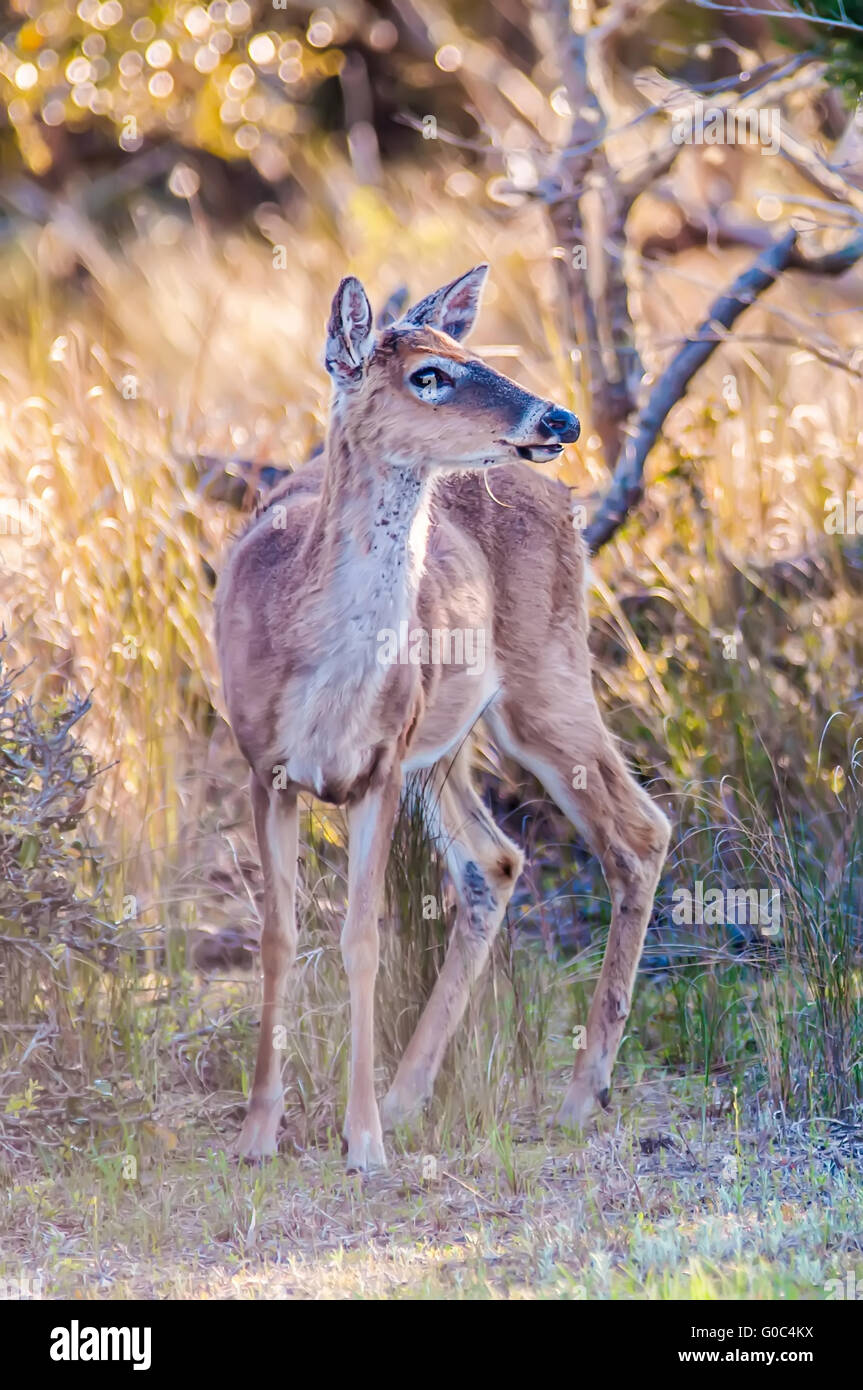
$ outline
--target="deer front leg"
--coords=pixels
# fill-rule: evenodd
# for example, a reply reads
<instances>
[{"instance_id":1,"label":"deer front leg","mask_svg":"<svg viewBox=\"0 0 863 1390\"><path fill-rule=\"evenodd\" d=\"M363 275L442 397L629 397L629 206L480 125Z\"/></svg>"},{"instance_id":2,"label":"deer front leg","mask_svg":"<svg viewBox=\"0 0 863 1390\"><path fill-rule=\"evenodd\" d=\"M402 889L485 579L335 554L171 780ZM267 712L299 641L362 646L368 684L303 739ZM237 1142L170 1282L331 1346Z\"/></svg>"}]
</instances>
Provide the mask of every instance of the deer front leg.
<instances>
[{"instance_id":1,"label":"deer front leg","mask_svg":"<svg viewBox=\"0 0 863 1390\"><path fill-rule=\"evenodd\" d=\"M390 770L384 780L348 810L349 849L348 908L341 940L343 958L349 983L351 1015L351 1064L346 1126L348 1145L347 1168L366 1172L386 1165L380 1117L374 1087L374 995L379 956L378 913L400 791L400 767Z\"/></svg>"},{"instance_id":2,"label":"deer front leg","mask_svg":"<svg viewBox=\"0 0 863 1390\"><path fill-rule=\"evenodd\" d=\"M296 795L289 791L268 790L253 773L250 786L256 834L264 877L264 917L260 948L263 978L263 998L257 1059L247 1115L237 1143L239 1157L252 1161L276 1154L278 1129L283 1111L282 1055L275 1045L275 1029L280 1024L283 998L288 975L295 959L297 939L295 908L298 847L298 808Z\"/></svg>"}]
</instances>

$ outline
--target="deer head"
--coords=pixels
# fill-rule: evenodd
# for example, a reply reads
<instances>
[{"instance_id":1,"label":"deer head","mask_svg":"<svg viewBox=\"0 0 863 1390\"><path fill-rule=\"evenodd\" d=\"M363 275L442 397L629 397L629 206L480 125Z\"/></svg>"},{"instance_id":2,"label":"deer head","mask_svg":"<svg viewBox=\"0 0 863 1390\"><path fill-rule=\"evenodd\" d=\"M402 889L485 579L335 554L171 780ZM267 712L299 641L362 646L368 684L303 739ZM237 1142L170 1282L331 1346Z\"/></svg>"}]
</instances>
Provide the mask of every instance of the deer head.
<instances>
[{"instance_id":1,"label":"deer head","mask_svg":"<svg viewBox=\"0 0 863 1390\"><path fill-rule=\"evenodd\" d=\"M540 462L553 459L581 433L578 418L566 409L531 394L460 345L474 326L488 266L481 265L416 303L392 326L375 331L370 303L360 282L352 276L343 280L334 298L329 322L325 361L333 383L333 423L345 433L348 445L374 451L382 459L424 471L481 469L519 458Z\"/></svg>"}]
</instances>

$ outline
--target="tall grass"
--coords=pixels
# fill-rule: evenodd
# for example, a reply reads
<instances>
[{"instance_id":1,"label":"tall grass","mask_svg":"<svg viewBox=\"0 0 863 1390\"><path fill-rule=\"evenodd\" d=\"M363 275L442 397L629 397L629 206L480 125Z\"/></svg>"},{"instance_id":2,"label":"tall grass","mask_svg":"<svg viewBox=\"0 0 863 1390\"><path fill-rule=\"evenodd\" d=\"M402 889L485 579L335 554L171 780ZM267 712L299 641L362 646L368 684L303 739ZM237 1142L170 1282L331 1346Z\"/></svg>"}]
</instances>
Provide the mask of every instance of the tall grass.
<instances>
[{"instance_id":1,"label":"tall grass","mask_svg":"<svg viewBox=\"0 0 863 1390\"><path fill-rule=\"evenodd\" d=\"M583 415L584 438L564 474L586 494L604 481L589 412L557 336L553 247L538 209L502 216L441 195L437 178L413 172L398 189L347 191L338 208L294 230L290 273L276 271L267 245L190 226L156 205L138 208L137 232L116 248L67 228L84 280L68 280L39 237L7 244L0 255L0 499L38 501L41 535L3 535L0 604L16 662L33 657L34 694L49 697L71 686L92 695L85 740L104 772L91 796L93 833L104 845L106 919L118 926L124 969L98 984L116 1052L82 1057L84 1086L106 1081L120 1113L157 1113L179 1092L199 1097L216 1133L246 1087L254 1042L256 987L235 971L202 980L186 947L194 932L257 931L260 887L241 770L222 719L211 637L212 576L241 518L203 499L191 457L200 452L300 463L323 432L327 385L318 358L330 295L345 268L361 273L377 302L402 281L419 295L480 258L492 261L491 287L476 345L500 367ZM846 1111L860 1098L860 926L858 758L846 730L857 705L863 645L860 587L853 545L823 534L823 499L853 486L860 426L857 384L806 354L753 344L775 312L823 315L834 303L828 286L798 304L793 288L778 286L769 310L752 308L747 343L719 350L668 424L643 513L596 562L592 595L597 690L634 766L674 816L679 847L663 881L663 897L696 878L777 884L783 897L782 935L743 943L723 934L672 932L660 901L620 1073L635 1086L698 1076L706 1096L737 1081L749 1098L790 1114ZM515 913L500 935L491 971L450 1054L429 1124L502 1131L509 1106L543 1112L571 1059L571 1024L583 1018L604 935L598 908L591 945L565 967L518 930ZM292 995L289 1130L300 1145L335 1125L347 1069L347 1013L337 940L345 886L341 824L315 810L305 828L302 948ZM416 805L405 807L389 884L379 999L381 1086L391 1072L439 968L452 911L440 866L427 851ZM692 323L723 272L707 258L656 273L645 287L645 332ZM72 972L68 996L80 1021L88 987ZM23 982L6 1003L11 1013L32 1003ZM46 1064L61 1025L46 1035Z\"/></svg>"}]
</instances>

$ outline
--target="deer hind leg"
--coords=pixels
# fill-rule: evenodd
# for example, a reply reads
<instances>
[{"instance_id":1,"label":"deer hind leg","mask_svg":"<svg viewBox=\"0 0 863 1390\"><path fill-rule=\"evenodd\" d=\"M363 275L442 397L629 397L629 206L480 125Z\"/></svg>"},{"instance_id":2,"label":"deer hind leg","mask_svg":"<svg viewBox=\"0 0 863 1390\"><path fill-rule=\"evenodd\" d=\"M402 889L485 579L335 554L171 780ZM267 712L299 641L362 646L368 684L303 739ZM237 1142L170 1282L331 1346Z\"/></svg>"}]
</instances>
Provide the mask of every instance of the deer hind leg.
<instances>
[{"instance_id":1,"label":"deer hind leg","mask_svg":"<svg viewBox=\"0 0 863 1390\"><path fill-rule=\"evenodd\" d=\"M296 795L289 791L269 791L253 773L250 786L255 828L264 877L264 918L261 942L263 994L257 1059L247 1115L236 1146L239 1156L251 1161L276 1154L279 1122L283 1113L282 1055L275 1032L280 1023L286 982L296 954L296 889L299 815Z\"/></svg>"},{"instance_id":2,"label":"deer hind leg","mask_svg":"<svg viewBox=\"0 0 863 1390\"><path fill-rule=\"evenodd\" d=\"M578 709L578 718L539 721L533 712L528 723L507 718L506 710L496 711L490 722L501 746L537 776L598 857L611 895L612 913L605 956L588 1015L585 1047L577 1053L571 1081L557 1120L565 1126L580 1127L597 1105L607 1108L612 1070L630 1009L633 988L658 880L669 847L670 827L664 815L635 781L602 722L591 693L582 692L580 704L572 689L568 701L569 709Z\"/></svg>"},{"instance_id":3,"label":"deer hind leg","mask_svg":"<svg viewBox=\"0 0 863 1390\"><path fill-rule=\"evenodd\" d=\"M484 969L508 902L522 868L523 854L498 828L470 782L470 751L460 750L451 766L439 763L425 800L430 828L444 854L458 902L457 915L441 972L383 1103L382 1112L386 1129L410 1119L430 1096L446 1048L465 1011L471 987Z\"/></svg>"},{"instance_id":4,"label":"deer hind leg","mask_svg":"<svg viewBox=\"0 0 863 1390\"><path fill-rule=\"evenodd\" d=\"M346 1127L348 1144L347 1169L365 1171L386 1166L380 1117L374 1087L374 993L379 960L378 914L400 791L400 767L393 767L383 782L348 809L349 848L348 905L341 941L344 964L349 981L351 1018L351 1062Z\"/></svg>"}]
</instances>

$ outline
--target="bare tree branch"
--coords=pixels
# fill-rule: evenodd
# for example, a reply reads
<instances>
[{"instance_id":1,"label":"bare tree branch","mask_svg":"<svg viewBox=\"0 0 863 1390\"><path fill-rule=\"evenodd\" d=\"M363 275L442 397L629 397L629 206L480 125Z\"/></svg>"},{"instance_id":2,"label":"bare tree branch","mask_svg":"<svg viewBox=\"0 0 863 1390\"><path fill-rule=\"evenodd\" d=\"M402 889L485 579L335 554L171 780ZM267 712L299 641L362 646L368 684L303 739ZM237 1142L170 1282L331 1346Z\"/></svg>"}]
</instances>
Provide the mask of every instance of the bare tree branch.
<instances>
[{"instance_id":1,"label":"bare tree branch","mask_svg":"<svg viewBox=\"0 0 863 1390\"><path fill-rule=\"evenodd\" d=\"M797 171L829 199L849 205L859 212L863 212L863 192L852 184L837 170L820 158L811 146L797 136L784 119L780 117L779 128L779 148L782 155Z\"/></svg>"},{"instance_id":2,"label":"bare tree branch","mask_svg":"<svg viewBox=\"0 0 863 1390\"><path fill-rule=\"evenodd\" d=\"M636 20L641 27L660 10L664 7L668 0L621 0L604 12L601 20L595 30L595 38L600 43L605 43L619 33L625 33Z\"/></svg>"},{"instance_id":3,"label":"bare tree branch","mask_svg":"<svg viewBox=\"0 0 863 1390\"><path fill-rule=\"evenodd\" d=\"M824 17L793 5L779 4L773 8L757 9L747 5L721 3L717 0L688 0L698 8L729 14L771 18L777 20L816 25L859 33L863 30L863 26L847 17L838 18Z\"/></svg>"},{"instance_id":4,"label":"bare tree branch","mask_svg":"<svg viewBox=\"0 0 863 1390\"><path fill-rule=\"evenodd\" d=\"M556 25L561 68L574 119L566 149L560 153L557 172L559 188L547 200L553 232L565 255L559 263L572 315L573 338L582 344L586 357L585 390L590 395L592 423L602 442L603 454L609 469L614 469L621 450L625 423L634 411L643 371L629 305L630 289L624 269L627 218L635 199L660 175L669 171L683 145L674 140L650 158L637 176L624 183L606 155L606 142L612 133L605 75L605 38L629 13L627 6L618 7L604 23L590 31L587 26L588 12L577 32L566 0L550 0L550 12ZM727 84L715 94L713 107L707 108L696 117L697 126L712 117L716 105L751 107L757 99L779 100L813 62L813 54L798 54L781 64L762 64L740 94ZM589 250L602 253L599 266L592 263L589 277L583 259L577 260L579 247L587 248L589 236L585 223L585 196L591 185L599 191L602 234ZM701 96L695 89L681 86L678 100L698 102ZM670 103L675 84L667 83Z\"/></svg>"},{"instance_id":5,"label":"bare tree branch","mask_svg":"<svg viewBox=\"0 0 863 1390\"><path fill-rule=\"evenodd\" d=\"M740 110L748 110L756 96L760 97L759 106L777 104L799 79L800 72L814 63L815 55L809 52L796 55L779 68L773 62L763 65L752 74L752 79L743 86L739 83L726 83L713 97L709 106L705 105L693 124L692 134L695 140L717 110L726 110L734 106ZM630 204L655 181L669 172L680 153L687 146L671 138L648 156L643 167L626 182L626 194ZM694 86L678 87L677 104L681 106L700 97L702 89ZM654 105L656 112L666 111L673 101L670 95L667 103Z\"/></svg>"},{"instance_id":6,"label":"bare tree branch","mask_svg":"<svg viewBox=\"0 0 863 1390\"><path fill-rule=\"evenodd\" d=\"M853 356L849 359L828 348L824 348L808 339L797 337L786 337L774 333L754 334L734 334L722 339L736 344L747 343L790 348L808 353L828 366L844 371L857 378L863 378L863 366L856 366ZM663 346L663 342L659 341L658 346ZM858 348L856 355L860 356Z\"/></svg>"},{"instance_id":7,"label":"bare tree branch","mask_svg":"<svg viewBox=\"0 0 863 1390\"><path fill-rule=\"evenodd\" d=\"M672 232L666 234L655 232L646 237L640 248L640 254L646 260L677 254L695 247L744 247L757 250L766 249L773 244L774 238L766 225L742 221L725 208L712 209L696 207L676 200L657 190L653 196L671 202L681 217L680 225ZM813 272L816 263L796 247L789 262L789 268ZM849 215L851 226L846 223L842 225L842 230L852 230L855 222L859 224L863 219L851 211ZM818 203L817 207L829 209L832 205ZM802 200L792 199L795 204Z\"/></svg>"},{"instance_id":8,"label":"bare tree branch","mask_svg":"<svg viewBox=\"0 0 863 1390\"><path fill-rule=\"evenodd\" d=\"M426 0L393 0L393 8L418 49L431 60L443 42L454 43L460 51L461 61L457 76L468 98L482 114L486 125L503 125L515 113L537 131L541 138L548 139L556 122L545 98L530 77L508 59L499 47L484 42L460 28L449 7L431 4Z\"/></svg>"},{"instance_id":9,"label":"bare tree branch","mask_svg":"<svg viewBox=\"0 0 863 1390\"><path fill-rule=\"evenodd\" d=\"M645 405L636 418L632 433L621 452L610 487L584 534L590 552L594 553L611 538L643 495L643 475L647 458L672 407L681 400L692 377L709 358L737 319L795 260L797 252L797 232L789 231L781 240L762 252L753 264L734 281L730 288L711 305L708 315L676 355L657 381ZM818 274L840 274L863 257L863 236L861 232L840 250L805 262L798 261L799 268Z\"/></svg>"},{"instance_id":10,"label":"bare tree branch","mask_svg":"<svg viewBox=\"0 0 863 1390\"><path fill-rule=\"evenodd\" d=\"M604 116L588 76L587 25L579 33L571 26L569 0L550 0L548 12L557 41L560 65L572 118L568 142L569 148L561 153L557 171L561 193L549 203L549 214L554 235L565 255L556 262L564 287L564 302L570 310L569 332L572 344L583 343L583 361L586 368L584 386L591 395L603 380L596 311L590 291L584 263L588 241L582 206L583 193L604 135Z\"/></svg>"},{"instance_id":11,"label":"bare tree branch","mask_svg":"<svg viewBox=\"0 0 863 1390\"><path fill-rule=\"evenodd\" d=\"M547 198L551 224L565 257L559 263L573 316L573 340L583 345L587 370L581 382L591 401L592 424L600 438L609 469L619 453L623 424L634 408L637 388L643 373L629 307L629 288L624 271L628 203L604 147L611 117L607 108L606 41L632 18L639 6L627 3L616 5L598 27L590 29L590 11L572 12L566 0L550 0L549 12L556 29L560 66L573 118L566 149L560 152L556 175L560 190ZM586 198L591 189L595 193L589 229L586 225ZM588 248L591 260L590 273L586 263Z\"/></svg>"}]
</instances>

